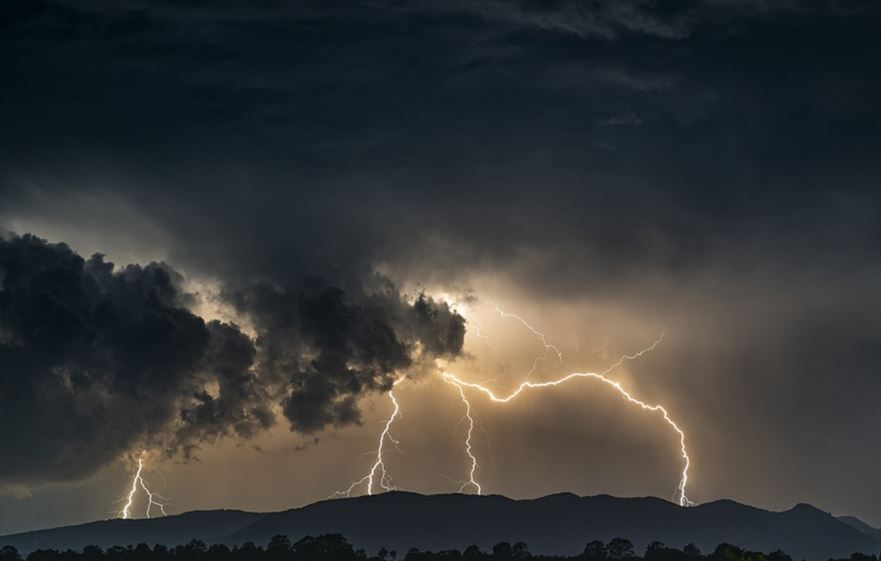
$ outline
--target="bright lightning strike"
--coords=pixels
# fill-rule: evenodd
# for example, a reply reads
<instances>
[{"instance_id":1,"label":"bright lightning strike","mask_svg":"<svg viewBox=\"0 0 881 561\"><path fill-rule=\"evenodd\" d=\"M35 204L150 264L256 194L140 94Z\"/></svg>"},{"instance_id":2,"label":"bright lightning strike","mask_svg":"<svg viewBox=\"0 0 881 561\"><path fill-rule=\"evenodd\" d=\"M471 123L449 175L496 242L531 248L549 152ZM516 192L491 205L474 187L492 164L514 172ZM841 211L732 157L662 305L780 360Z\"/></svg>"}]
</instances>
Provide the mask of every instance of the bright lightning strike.
<instances>
[{"instance_id":1,"label":"bright lightning strike","mask_svg":"<svg viewBox=\"0 0 881 561\"><path fill-rule=\"evenodd\" d=\"M618 367L626 361L634 360L639 358L645 354L654 350L663 340L666 332L662 331L657 339L653 343L653 344L631 355L624 355L602 372L603 376L607 374Z\"/></svg>"},{"instance_id":2,"label":"bright lightning strike","mask_svg":"<svg viewBox=\"0 0 881 561\"><path fill-rule=\"evenodd\" d=\"M545 349L545 354L536 358L530 370L526 375L526 380L506 397L499 397L490 389L481 383L465 382L454 375L446 372L442 375L445 381L457 387L461 398L466 407L466 415L469 425L465 445L466 453L471 463L469 480L460 487L460 491L472 484L480 495L481 488L475 477L475 473L479 468L478 462L472 451L471 440L474 424L470 404L464 391L465 387L479 390L490 397L493 402L508 403L526 389L535 389L556 386L575 378L591 378L601 381L617 390L627 401L644 409L660 413L665 421L678 434L681 453L684 464L677 490L678 501L681 506L687 506L693 504L687 497L686 492L690 462L685 442L685 433L671 418L664 407L656 404L651 405L635 398L616 381L608 379L606 375L626 361L634 360L655 349L664 339L664 331L650 346L630 355L624 355L601 373L583 372L575 372L556 380L538 383L529 381L529 377L535 370L539 362L547 357L550 351L554 352L562 364L563 355L559 348L549 342L545 335L520 316L505 311L496 305L495 309L503 317L515 319L536 336Z\"/></svg>"},{"instance_id":3,"label":"bright lightning strike","mask_svg":"<svg viewBox=\"0 0 881 561\"><path fill-rule=\"evenodd\" d=\"M144 464L144 457L147 451L143 451L138 458L137 469L132 478L130 490L123 500L125 501L123 508L119 513L119 517L123 519L127 519L131 518L131 510L133 505L134 499L139 487L143 490L147 498L147 504L145 514L146 518L151 518L152 510L155 506L163 516L167 515L164 503L160 503L157 499L165 500L165 498L149 489L143 476Z\"/></svg>"},{"instance_id":4,"label":"bright lightning strike","mask_svg":"<svg viewBox=\"0 0 881 561\"><path fill-rule=\"evenodd\" d=\"M645 410L660 413L665 422L678 434L681 454L684 463L679 483L677 487L678 501L681 506L689 506L693 504L686 495L686 491L690 461L686 446L686 436L684 432L670 416L668 412L661 404L648 404L636 398L622 387L619 382L609 379L604 375L630 357L635 358L646 352L658 344L659 340L653 346L633 355L626 356L611 366L602 373L586 372L574 372L556 380L541 382L524 381L508 395L501 397L497 395L490 389L480 384L465 381L448 372L443 373L444 380L459 387L460 391L464 394L463 388L475 389L483 393L494 402L506 404L526 390L554 387L577 378L588 378L600 381L614 389L629 402L640 407Z\"/></svg>"},{"instance_id":5,"label":"bright lightning strike","mask_svg":"<svg viewBox=\"0 0 881 561\"><path fill-rule=\"evenodd\" d=\"M471 405L466 395L462 386L454 382L447 380L445 375L444 380L455 385L465 406L465 417L468 422L467 436L465 442L465 451L470 461L469 477L468 481L463 482L458 491L463 492L468 486L472 486L478 495L482 494L482 490L481 486L476 479L476 473L479 467L478 462L472 451L472 444L471 444L475 423L471 413Z\"/></svg>"},{"instance_id":6,"label":"bright lightning strike","mask_svg":"<svg viewBox=\"0 0 881 561\"><path fill-rule=\"evenodd\" d=\"M535 335L539 339L545 350L544 355L538 357L534 360L531 368L526 375L527 380L534 372L540 362L547 359L548 355L552 352L558 357L558 364L562 364L563 360L563 355L559 348L549 342L544 334L536 329L523 318L515 314L504 311L496 304L495 309L503 318L512 318L519 322Z\"/></svg>"},{"instance_id":7,"label":"bright lightning strike","mask_svg":"<svg viewBox=\"0 0 881 561\"><path fill-rule=\"evenodd\" d=\"M475 423L471 410L471 404L466 395L463 386L445 376L443 380L455 386L465 407L465 418L468 423L468 428L465 441L465 453L469 460L468 480L460 483L459 492L463 492L469 486L473 488L478 495L482 494L482 487L476 479L476 474L479 469L478 461L472 450L472 439ZM535 358L531 368L526 374L527 380L532 375L541 361L546 360L551 351L555 353L560 364L563 360L563 355L559 348L549 342L545 335L534 327L521 317L515 314L506 312L496 305L495 309L498 314L504 318L513 318L524 326L538 338L545 350L544 354ZM482 332L483 326L475 317L477 331L476 335L496 350L501 350L496 346L492 345L489 337Z\"/></svg>"},{"instance_id":8,"label":"bright lightning strike","mask_svg":"<svg viewBox=\"0 0 881 561\"><path fill-rule=\"evenodd\" d=\"M400 415L400 409L398 401L394 394L394 388L405 379L400 377L393 384L388 394L393 406L393 412L386 421L384 428L380 436L375 455L375 460L369 472L362 478L353 482L346 490L334 492L333 497L350 497L357 487L366 483L367 495L373 495L376 483L384 491L390 491L394 489L391 478L384 463L383 455L386 440L392 443L400 452L399 442L391 434L391 426Z\"/></svg>"},{"instance_id":9,"label":"bright lightning strike","mask_svg":"<svg viewBox=\"0 0 881 561\"><path fill-rule=\"evenodd\" d=\"M459 493L470 487L478 494L482 494L482 488L476 477L480 468L478 460L473 451L472 440L475 424L472 406L465 392L465 388L478 390L497 403L507 404L526 390L541 389L557 386L577 378L587 378L599 381L614 389L628 402L644 410L659 413L667 424L674 430L678 437L683 466L676 492L679 506L689 506L693 504L686 494L690 461L686 446L686 435L661 404L650 404L638 399L622 387L620 383L605 376L627 361L637 359L656 348L664 339L664 331L650 346L630 355L624 355L602 372L573 372L555 380L536 382L528 380L540 361L546 360L551 353L556 355L561 365L563 360L563 353L540 332L520 316L507 312L496 306L496 310L502 317L515 319L536 336L546 351L534 360L532 367L526 375L526 380L505 396L500 396L481 383L465 381L450 372L443 372L442 377L445 382L455 386L465 407L465 418L469 423L464 443L465 453L468 459L468 480L460 482ZM366 484L367 495L372 495L377 485L384 491L395 490L385 465L383 456L386 440L399 448L399 442L391 436L391 426L400 416L400 407L393 390L404 378L400 378L394 382L388 394L393 406L393 412L386 421L377 446L374 462L366 475L353 483L345 490L335 492L333 496L350 497L359 486ZM477 335L493 348L489 339L478 326Z\"/></svg>"},{"instance_id":10,"label":"bright lightning strike","mask_svg":"<svg viewBox=\"0 0 881 561\"><path fill-rule=\"evenodd\" d=\"M479 319L475 317L470 319L469 322L474 324L474 333L476 337L484 341L487 346L497 351L501 350L491 339L490 337L483 332L484 328L482 323Z\"/></svg>"}]
</instances>

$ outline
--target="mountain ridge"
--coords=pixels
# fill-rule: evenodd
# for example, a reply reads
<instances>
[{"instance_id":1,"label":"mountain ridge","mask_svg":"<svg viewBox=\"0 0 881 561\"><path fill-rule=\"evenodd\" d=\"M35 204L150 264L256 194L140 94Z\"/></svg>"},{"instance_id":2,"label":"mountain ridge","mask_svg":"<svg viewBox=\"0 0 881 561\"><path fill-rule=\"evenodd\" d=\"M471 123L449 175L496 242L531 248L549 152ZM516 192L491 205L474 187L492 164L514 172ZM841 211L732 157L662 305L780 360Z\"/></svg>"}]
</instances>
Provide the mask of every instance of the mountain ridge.
<instances>
[{"instance_id":1,"label":"mountain ridge","mask_svg":"<svg viewBox=\"0 0 881 561\"><path fill-rule=\"evenodd\" d=\"M838 519L844 522L862 532L881 540L881 529L872 526L858 518L853 516L839 516Z\"/></svg>"},{"instance_id":2,"label":"mountain ridge","mask_svg":"<svg viewBox=\"0 0 881 561\"><path fill-rule=\"evenodd\" d=\"M767 551L782 549L797 559L820 560L850 556L853 552L876 553L881 550L881 539L811 505L799 504L786 511L774 512L728 500L720 500L685 508L657 497L620 498L604 495L581 497L567 492L530 499L512 499L501 495L421 494L406 492L393 492L370 496L325 500L301 507L266 513L226 510L193 511L161 518L133 520L108 520L0 536L0 545L10 544L25 552L39 548L76 549L93 544L102 546L144 543L182 544L194 538L209 543L241 544L249 541L263 545L276 534L286 534L293 542L307 535L342 533L356 546L372 552L384 547L402 552L414 547L424 550L461 549L473 544L487 550L500 541L526 542L534 552L571 555L580 552L588 541L623 537L631 540L639 551L654 540L680 548L691 541L707 552L720 543L731 543L750 550Z\"/></svg>"}]
</instances>

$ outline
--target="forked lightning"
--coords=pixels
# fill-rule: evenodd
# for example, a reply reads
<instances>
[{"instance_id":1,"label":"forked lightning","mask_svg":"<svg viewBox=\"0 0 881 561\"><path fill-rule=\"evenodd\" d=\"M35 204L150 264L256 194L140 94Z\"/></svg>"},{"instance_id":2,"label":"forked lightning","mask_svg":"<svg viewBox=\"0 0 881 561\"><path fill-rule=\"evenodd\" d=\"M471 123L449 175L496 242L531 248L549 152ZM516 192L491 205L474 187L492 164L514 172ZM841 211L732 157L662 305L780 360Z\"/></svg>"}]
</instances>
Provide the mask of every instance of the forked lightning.
<instances>
[{"instance_id":1,"label":"forked lightning","mask_svg":"<svg viewBox=\"0 0 881 561\"><path fill-rule=\"evenodd\" d=\"M386 492L394 489L392 482L385 465L383 455L386 440L390 442L399 450L399 443L391 434L391 426L400 415L400 409L398 401L394 394L394 388L405 379L399 377L393 384L388 394L393 406L392 414L386 421L384 428L381 434L375 455L375 460L370 470L365 476L351 484L347 489L335 492L331 497L349 497L357 487L366 483L366 490L368 495L373 495L376 482Z\"/></svg>"},{"instance_id":2,"label":"forked lightning","mask_svg":"<svg viewBox=\"0 0 881 561\"><path fill-rule=\"evenodd\" d=\"M142 451L138 458L137 468L132 478L130 489L127 495L122 499L125 503L121 511L119 511L119 517L123 519L127 519L131 518L131 511L136 494L139 487L143 490L147 499L147 503L145 513L146 518L151 518L152 510L155 506L163 516L167 515L164 503L160 503L157 499L166 499L157 493L150 490L143 476L145 451Z\"/></svg>"},{"instance_id":3,"label":"forked lightning","mask_svg":"<svg viewBox=\"0 0 881 561\"><path fill-rule=\"evenodd\" d=\"M471 405L464 392L464 388L476 389L488 396L493 402L507 404L527 389L539 389L557 386L576 378L588 378L601 381L618 391L627 401L644 409L660 413L665 421L678 434L683 466L675 497L681 506L687 506L693 504L687 497L686 492L690 462L685 442L685 434L677 424L673 421L664 407L657 404L648 404L635 398L617 382L606 377L612 371L627 361L636 359L653 350L664 340L664 332L648 347L630 355L625 355L600 373L588 372L574 372L556 380L541 382L532 382L528 379L534 372L538 363L546 357L549 351L553 351L561 363L563 359L562 351L548 341L547 337L520 316L506 312L496 305L496 310L501 316L516 319L538 338L545 350L545 354L536 358L524 381L507 396L501 397L483 384L472 382L467 382L448 372L443 373L443 378L446 382L456 386L466 407L466 414L469 424L469 429L466 440L466 454L470 462L469 483L475 487L480 494L481 487L475 479L475 473L479 466L472 451L471 438L474 422L471 413Z\"/></svg>"},{"instance_id":4,"label":"forked lightning","mask_svg":"<svg viewBox=\"0 0 881 561\"><path fill-rule=\"evenodd\" d=\"M576 378L588 378L600 381L615 389L630 403L640 406L642 409L660 413L667 424L678 434L681 454L684 463L679 483L677 487L677 499L680 506L689 506L693 504L686 495L686 489L688 481L688 472L690 465L690 460L686 447L686 436L683 430L673 421L668 412L663 406L656 404L648 404L634 397L621 386L618 382L605 377L605 373L583 372L573 372L559 379L545 382L532 382L526 381L520 384L516 389L506 396L500 397L490 389L480 384L467 382L446 371L443 375L445 381L458 387L462 393L462 388L471 388L482 392L493 401L499 403L508 403L524 391L528 389L537 389L557 386ZM473 462L475 457L470 452L470 442L467 447L467 453Z\"/></svg>"}]
</instances>

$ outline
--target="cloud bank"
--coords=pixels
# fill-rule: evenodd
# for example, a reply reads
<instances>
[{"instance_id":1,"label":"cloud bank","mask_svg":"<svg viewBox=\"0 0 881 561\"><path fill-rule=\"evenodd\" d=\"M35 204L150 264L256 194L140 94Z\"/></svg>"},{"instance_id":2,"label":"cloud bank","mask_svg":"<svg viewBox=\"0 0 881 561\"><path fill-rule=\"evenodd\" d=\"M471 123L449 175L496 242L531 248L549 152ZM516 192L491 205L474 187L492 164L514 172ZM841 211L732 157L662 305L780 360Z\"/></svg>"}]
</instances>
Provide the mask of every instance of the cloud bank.
<instances>
[{"instance_id":1,"label":"cloud bank","mask_svg":"<svg viewBox=\"0 0 881 561\"><path fill-rule=\"evenodd\" d=\"M327 427L359 423L358 399L369 392L383 392L415 362L457 356L463 345L464 320L446 305L421 295L410 304L386 281L379 290L351 294L320 280L309 279L300 284L276 289L264 284L237 288L229 293L237 309L258 327L256 342L233 324L204 320L188 310L180 275L166 264L130 265L117 269L99 253L86 260L62 243L52 244L30 235L0 238L0 438L14 454L2 454L0 480L9 483L36 483L83 478L138 447L157 447L189 458L201 444L227 436L248 440L275 423L275 410L280 406L292 430L310 434Z\"/></svg>"}]
</instances>

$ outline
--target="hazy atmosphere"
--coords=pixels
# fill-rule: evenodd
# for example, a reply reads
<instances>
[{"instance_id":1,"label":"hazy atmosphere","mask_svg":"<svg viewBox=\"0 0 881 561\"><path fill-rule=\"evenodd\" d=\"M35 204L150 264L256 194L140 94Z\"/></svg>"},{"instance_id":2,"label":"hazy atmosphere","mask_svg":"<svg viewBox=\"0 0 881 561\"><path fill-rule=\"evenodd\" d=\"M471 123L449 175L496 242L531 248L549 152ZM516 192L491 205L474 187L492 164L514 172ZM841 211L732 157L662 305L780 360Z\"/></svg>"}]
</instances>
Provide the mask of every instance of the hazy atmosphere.
<instances>
[{"instance_id":1,"label":"hazy atmosphere","mask_svg":"<svg viewBox=\"0 0 881 561\"><path fill-rule=\"evenodd\" d=\"M576 372L601 372L628 355L608 376L640 401L661 405L686 436L689 500L697 504L725 498L779 511L803 502L881 526L881 356L881 72L881 6L872 1L772 0L415 1L267 1L13 0L0 9L0 534L112 517L120 512L139 459L170 514L198 509L282 510L326 498L368 475L395 398L400 410L383 451L389 486L424 493L473 492L472 474L484 493L520 498L563 492L677 498L683 466L679 437L656 411L644 410L595 378L527 390L507 403L495 403L479 389L449 383L450 377L506 395L527 379L540 384ZM468 411L475 422L469 442L479 467L470 474Z\"/></svg>"}]
</instances>

